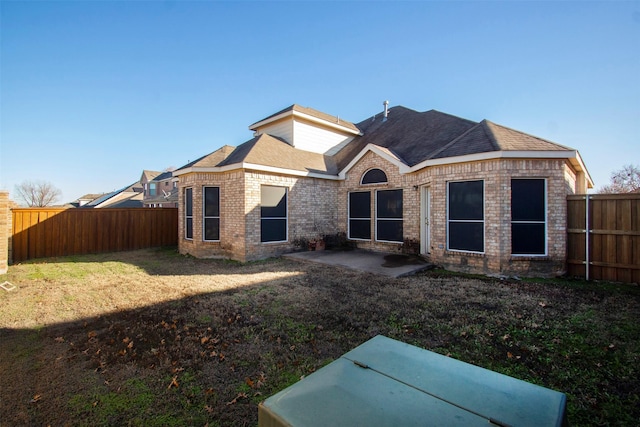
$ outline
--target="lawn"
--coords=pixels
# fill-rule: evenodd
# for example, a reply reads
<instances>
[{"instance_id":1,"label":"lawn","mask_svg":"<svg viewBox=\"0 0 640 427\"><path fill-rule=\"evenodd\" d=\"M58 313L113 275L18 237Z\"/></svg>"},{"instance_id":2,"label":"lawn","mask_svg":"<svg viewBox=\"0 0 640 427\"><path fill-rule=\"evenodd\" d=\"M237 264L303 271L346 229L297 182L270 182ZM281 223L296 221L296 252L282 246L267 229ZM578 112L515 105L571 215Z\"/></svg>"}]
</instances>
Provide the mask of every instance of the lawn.
<instances>
[{"instance_id":1,"label":"lawn","mask_svg":"<svg viewBox=\"0 0 640 427\"><path fill-rule=\"evenodd\" d=\"M315 371L378 333L568 394L568 418L571 425L635 425L640 416L640 289L636 286L556 280L511 281L456 275L437 270L397 279L280 259L245 264L180 256L172 248L42 260L11 266L0 282L9 281L17 287L11 292L0 289L0 370L2 377L0 400L0 426L33 425L169 426L173 425L256 426L258 402Z\"/></svg>"}]
</instances>

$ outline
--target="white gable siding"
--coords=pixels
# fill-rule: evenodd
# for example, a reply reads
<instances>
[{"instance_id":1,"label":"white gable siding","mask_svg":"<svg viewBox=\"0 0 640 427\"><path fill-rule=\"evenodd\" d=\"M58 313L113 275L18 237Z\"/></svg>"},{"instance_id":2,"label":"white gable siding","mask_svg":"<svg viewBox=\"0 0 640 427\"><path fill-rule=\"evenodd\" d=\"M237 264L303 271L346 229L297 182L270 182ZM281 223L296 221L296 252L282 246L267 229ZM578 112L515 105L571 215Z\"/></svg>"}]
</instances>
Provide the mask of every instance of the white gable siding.
<instances>
[{"instance_id":1,"label":"white gable siding","mask_svg":"<svg viewBox=\"0 0 640 427\"><path fill-rule=\"evenodd\" d=\"M291 145L294 145L294 130L293 121L289 119L285 120L282 120L262 127L256 130L255 135L268 134L272 136L281 138Z\"/></svg>"},{"instance_id":2,"label":"white gable siding","mask_svg":"<svg viewBox=\"0 0 640 427\"><path fill-rule=\"evenodd\" d=\"M353 136L345 134L319 127L318 126L297 120L293 120L294 142L293 146L298 149L323 154L332 154L338 151L340 147L353 139Z\"/></svg>"}]
</instances>

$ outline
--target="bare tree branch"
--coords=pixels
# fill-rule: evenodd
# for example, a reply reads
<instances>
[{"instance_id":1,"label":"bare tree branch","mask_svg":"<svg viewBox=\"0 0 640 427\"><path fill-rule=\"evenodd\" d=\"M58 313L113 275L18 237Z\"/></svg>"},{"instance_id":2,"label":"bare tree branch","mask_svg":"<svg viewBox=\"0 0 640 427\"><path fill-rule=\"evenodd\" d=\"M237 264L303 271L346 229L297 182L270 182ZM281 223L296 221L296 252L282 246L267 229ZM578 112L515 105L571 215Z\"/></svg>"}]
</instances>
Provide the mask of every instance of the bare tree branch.
<instances>
[{"instance_id":1,"label":"bare tree branch","mask_svg":"<svg viewBox=\"0 0 640 427\"><path fill-rule=\"evenodd\" d=\"M52 205L61 197L61 191L51 184L51 183L43 181L24 181L15 187L18 198L22 200L28 207L43 207Z\"/></svg>"},{"instance_id":2,"label":"bare tree branch","mask_svg":"<svg viewBox=\"0 0 640 427\"><path fill-rule=\"evenodd\" d=\"M615 171L611 174L611 179L609 184L604 186L599 189L598 193L640 193L640 167L629 164L622 167L622 169Z\"/></svg>"}]
</instances>

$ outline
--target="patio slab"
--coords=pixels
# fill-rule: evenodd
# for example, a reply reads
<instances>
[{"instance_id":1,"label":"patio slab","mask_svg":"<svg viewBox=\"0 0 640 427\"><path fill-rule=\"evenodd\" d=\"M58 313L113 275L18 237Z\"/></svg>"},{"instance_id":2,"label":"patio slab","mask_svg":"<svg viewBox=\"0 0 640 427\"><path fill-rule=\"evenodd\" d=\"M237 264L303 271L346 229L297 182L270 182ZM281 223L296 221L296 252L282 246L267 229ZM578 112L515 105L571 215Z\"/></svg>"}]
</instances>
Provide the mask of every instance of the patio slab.
<instances>
[{"instance_id":1,"label":"patio slab","mask_svg":"<svg viewBox=\"0 0 640 427\"><path fill-rule=\"evenodd\" d=\"M331 250L299 252L284 254L283 257L295 260L319 263L329 265L339 266L365 272L373 273L395 278L416 274L417 272L433 268L433 265L416 256L401 254L396 254L382 253L360 250L343 250L337 251Z\"/></svg>"}]
</instances>

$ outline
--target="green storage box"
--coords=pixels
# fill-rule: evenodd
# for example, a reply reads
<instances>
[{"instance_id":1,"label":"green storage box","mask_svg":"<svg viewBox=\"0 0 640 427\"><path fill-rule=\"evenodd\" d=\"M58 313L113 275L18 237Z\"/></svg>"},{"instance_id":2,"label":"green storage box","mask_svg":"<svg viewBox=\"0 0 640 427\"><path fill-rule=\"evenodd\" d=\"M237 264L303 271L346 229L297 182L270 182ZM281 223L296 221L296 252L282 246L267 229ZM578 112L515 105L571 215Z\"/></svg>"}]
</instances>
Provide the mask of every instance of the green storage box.
<instances>
[{"instance_id":1,"label":"green storage box","mask_svg":"<svg viewBox=\"0 0 640 427\"><path fill-rule=\"evenodd\" d=\"M466 363L382 336L377 336L347 353L335 361L293 385L270 397L259 405L259 427L396 426L557 426L566 424L565 411L566 398L564 394Z\"/></svg>"}]
</instances>

